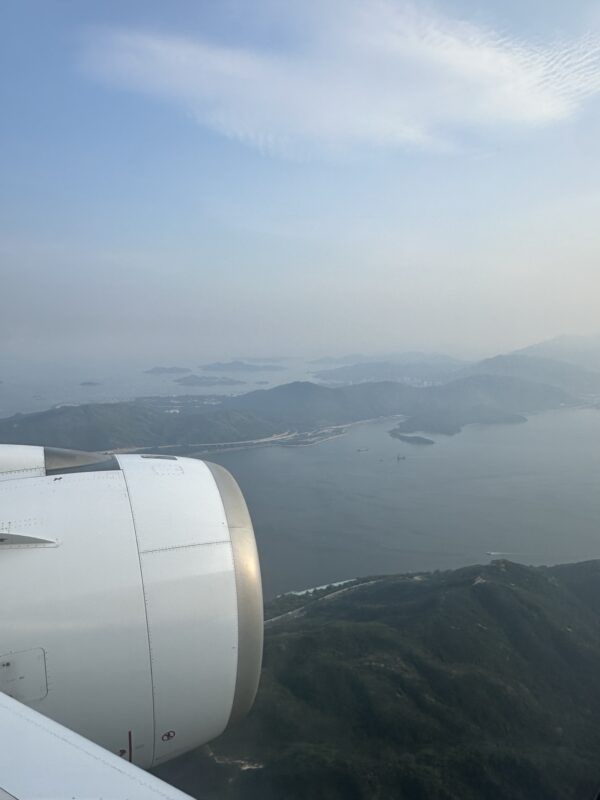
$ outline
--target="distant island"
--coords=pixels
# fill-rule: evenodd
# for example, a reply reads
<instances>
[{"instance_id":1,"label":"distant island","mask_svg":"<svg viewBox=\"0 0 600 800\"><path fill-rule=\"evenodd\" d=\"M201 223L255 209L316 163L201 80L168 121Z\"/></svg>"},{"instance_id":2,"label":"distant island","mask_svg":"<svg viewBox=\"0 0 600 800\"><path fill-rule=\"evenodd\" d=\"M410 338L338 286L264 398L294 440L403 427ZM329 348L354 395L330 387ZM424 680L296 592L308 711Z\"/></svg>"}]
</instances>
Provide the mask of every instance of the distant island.
<instances>
[{"instance_id":1,"label":"distant island","mask_svg":"<svg viewBox=\"0 0 600 800\"><path fill-rule=\"evenodd\" d=\"M93 387L101 385L101 384L95 381L82 381L79 386L86 387Z\"/></svg>"},{"instance_id":2,"label":"distant island","mask_svg":"<svg viewBox=\"0 0 600 800\"><path fill-rule=\"evenodd\" d=\"M234 371L243 372L283 371L286 368L279 364L257 363L250 363L246 361L234 360L226 362L217 362L201 365L201 369L208 371L225 372L230 372Z\"/></svg>"},{"instance_id":3,"label":"distant island","mask_svg":"<svg viewBox=\"0 0 600 800\"><path fill-rule=\"evenodd\" d=\"M360 354L350 354L348 355L336 357L326 356L314 359L308 362L313 365L319 365L324 366L346 364L353 364L370 360L367 356Z\"/></svg>"},{"instance_id":4,"label":"distant island","mask_svg":"<svg viewBox=\"0 0 600 800\"><path fill-rule=\"evenodd\" d=\"M301 595L285 595L267 603L263 670L257 698L252 712L210 745L157 768L156 773L185 792L211 800L394 798L450 800L570 800L595 797L600 779L598 744L600 737L600 561L536 568L501 560L485 565L440 572L375 577L331 586Z\"/></svg>"},{"instance_id":5,"label":"distant island","mask_svg":"<svg viewBox=\"0 0 600 800\"><path fill-rule=\"evenodd\" d=\"M393 429L388 433L393 437L398 439L406 443L416 445L431 445L435 444L434 440L422 436L414 435L410 435L404 434L398 431L398 429Z\"/></svg>"},{"instance_id":6,"label":"distant island","mask_svg":"<svg viewBox=\"0 0 600 800\"><path fill-rule=\"evenodd\" d=\"M193 374L178 378L174 382L182 386L195 387L204 386L208 387L219 386L237 386L244 385L244 381L234 379L225 377L210 376L199 376Z\"/></svg>"},{"instance_id":7,"label":"distant island","mask_svg":"<svg viewBox=\"0 0 600 800\"><path fill-rule=\"evenodd\" d=\"M298 357L286 356L268 356L256 357L246 356L233 360L239 360L239 361L255 363L267 364L276 363L284 363L282 362L297 360Z\"/></svg>"},{"instance_id":8,"label":"distant island","mask_svg":"<svg viewBox=\"0 0 600 800\"><path fill-rule=\"evenodd\" d=\"M145 374L158 375L168 375L183 374L191 372L191 369L187 368L180 367L174 366L156 366L152 368L144 371Z\"/></svg>"}]
</instances>

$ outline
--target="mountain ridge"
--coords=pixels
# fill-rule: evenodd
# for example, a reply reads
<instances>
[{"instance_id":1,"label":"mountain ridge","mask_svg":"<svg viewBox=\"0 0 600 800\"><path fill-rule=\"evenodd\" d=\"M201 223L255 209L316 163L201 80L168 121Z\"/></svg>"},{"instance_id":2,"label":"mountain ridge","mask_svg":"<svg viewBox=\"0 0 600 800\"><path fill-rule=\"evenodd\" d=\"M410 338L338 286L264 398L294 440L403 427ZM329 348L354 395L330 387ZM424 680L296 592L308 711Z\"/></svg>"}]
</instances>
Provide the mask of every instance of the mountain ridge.
<instances>
[{"instance_id":1,"label":"mountain ridge","mask_svg":"<svg viewBox=\"0 0 600 800\"><path fill-rule=\"evenodd\" d=\"M595 371L600 371L600 334L588 336L578 335L562 335L531 345L514 352L517 354L538 356L552 358L577 365Z\"/></svg>"},{"instance_id":2,"label":"mountain ridge","mask_svg":"<svg viewBox=\"0 0 600 800\"><path fill-rule=\"evenodd\" d=\"M551 358L529 355L522 353L511 353L513 354L498 355L469 366L452 374L452 379L469 376L486 374L504 376L523 379L538 383L555 386L573 393L584 395L591 394L596 395L600 394L600 372L593 371L571 363Z\"/></svg>"},{"instance_id":3,"label":"mountain ridge","mask_svg":"<svg viewBox=\"0 0 600 800\"><path fill-rule=\"evenodd\" d=\"M524 421L523 414L548 410L573 403L574 399L564 391L553 387L501 376L468 376L440 386L416 388L393 382L365 383L332 389L308 382L297 382L223 399L219 406L211 405L187 414L168 414L149 400L61 407L31 414L20 414L0 420L0 440L6 443L34 444L77 449L101 449L148 448L171 445L227 443L260 439L291 430L306 432L329 426L338 426L380 417L406 416L397 429L401 433L423 432L454 434L470 423L500 423Z\"/></svg>"},{"instance_id":4,"label":"mountain ridge","mask_svg":"<svg viewBox=\"0 0 600 800\"><path fill-rule=\"evenodd\" d=\"M396 797L402 800L578 800L592 795L600 779L600 560L556 567L530 567L501 560L445 572L382 576L308 603L302 613L280 619L266 628L264 673L255 707L246 720L211 745L210 752L198 752L161 769L160 774L185 790L224 800L260 800L322 798L337 800Z\"/></svg>"}]
</instances>

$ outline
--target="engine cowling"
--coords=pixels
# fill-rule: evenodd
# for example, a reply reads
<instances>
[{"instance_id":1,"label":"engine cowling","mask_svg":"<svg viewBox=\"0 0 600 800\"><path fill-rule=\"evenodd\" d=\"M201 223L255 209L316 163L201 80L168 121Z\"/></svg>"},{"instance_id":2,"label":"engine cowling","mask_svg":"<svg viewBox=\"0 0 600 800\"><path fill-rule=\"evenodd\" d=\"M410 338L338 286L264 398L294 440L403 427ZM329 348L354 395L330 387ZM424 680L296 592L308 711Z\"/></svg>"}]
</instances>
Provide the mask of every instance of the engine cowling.
<instances>
[{"instance_id":1,"label":"engine cowling","mask_svg":"<svg viewBox=\"0 0 600 800\"><path fill-rule=\"evenodd\" d=\"M241 492L232 476L223 467L193 459L164 456L92 454L38 447L0 446L0 690L142 767L149 768L211 740L250 709L257 689L262 657L263 615L260 569L251 520Z\"/></svg>"}]
</instances>

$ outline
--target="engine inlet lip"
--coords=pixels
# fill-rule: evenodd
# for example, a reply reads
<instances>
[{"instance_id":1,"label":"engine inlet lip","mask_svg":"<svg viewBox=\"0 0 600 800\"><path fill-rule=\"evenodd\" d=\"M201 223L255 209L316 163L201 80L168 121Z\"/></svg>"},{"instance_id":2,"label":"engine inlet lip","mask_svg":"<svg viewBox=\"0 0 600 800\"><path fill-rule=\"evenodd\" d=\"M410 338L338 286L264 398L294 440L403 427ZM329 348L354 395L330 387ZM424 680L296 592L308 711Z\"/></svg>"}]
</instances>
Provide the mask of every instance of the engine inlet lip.
<instances>
[{"instance_id":1,"label":"engine inlet lip","mask_svg":"<svg viewBox=\"0 0 600 800\"><path fill-rule=\"evenodd\" d=\"M252 707L258 688L262 664L264 625L263 600L260 565L251 518L241 490L232 475L222 466L209 462L204 462L214 478L223 503L231 541L234 565L237 600L238 624L237 672L233 702L227 726L242 718Z\"/></svg>"}]
</instances>

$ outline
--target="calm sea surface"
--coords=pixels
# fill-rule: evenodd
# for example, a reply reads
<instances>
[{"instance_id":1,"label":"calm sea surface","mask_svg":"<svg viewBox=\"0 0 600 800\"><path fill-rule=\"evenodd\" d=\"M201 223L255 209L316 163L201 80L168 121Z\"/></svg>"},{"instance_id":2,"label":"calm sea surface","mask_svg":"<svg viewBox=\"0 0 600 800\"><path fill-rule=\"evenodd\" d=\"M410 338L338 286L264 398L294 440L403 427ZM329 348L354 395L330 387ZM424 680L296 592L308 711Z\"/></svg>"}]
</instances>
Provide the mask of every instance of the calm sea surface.
<instances>
[{"instance_id":1,"label":"calm sea surface","mask_svg":"<svg viewBox=\"0 0 600 800\"><path fill-rule=\"evenodd\" d=\"M453 568L468 564L490 562L490 551L527 564L546 564L600 558L600 410L578 409L535 415L524 425L470 426L455 437L436 437L436 446L420 447L399 442L388 435L392 421L356 425L344 436L307 447L268 447L211 455L234 474L245 494L254 522L259 547L266 596L357 576L408 571Z\"/></svg>"},{"instance_id":2,"label":"calm sea surface","mask_svg":"<svg viewBox=\"0 0 600 800\"><path fill-rule=\"evenodd\" d=\"M209 378L227 377L240 381L239 385L229 386L183 386L176 382L180 375L149 374L143 370L148 367L138 365L122 372L108 367L103 370L98 368L85 370L79 366L74 366L70 369L63 367L61 372L48 368L32 368L31 375L12 374L6 366L0 376L0 418L15 414L43 411L56 405L69 404L101 403L132 400L136 397L190 395L232 395L262 389L297 380L312 380L312 372L319 367L299 359L294 359L287 362L275 365L277 369L258 372L207 372L198 367L191 369L191 373Z\"/></svg>"}]
</instances>

